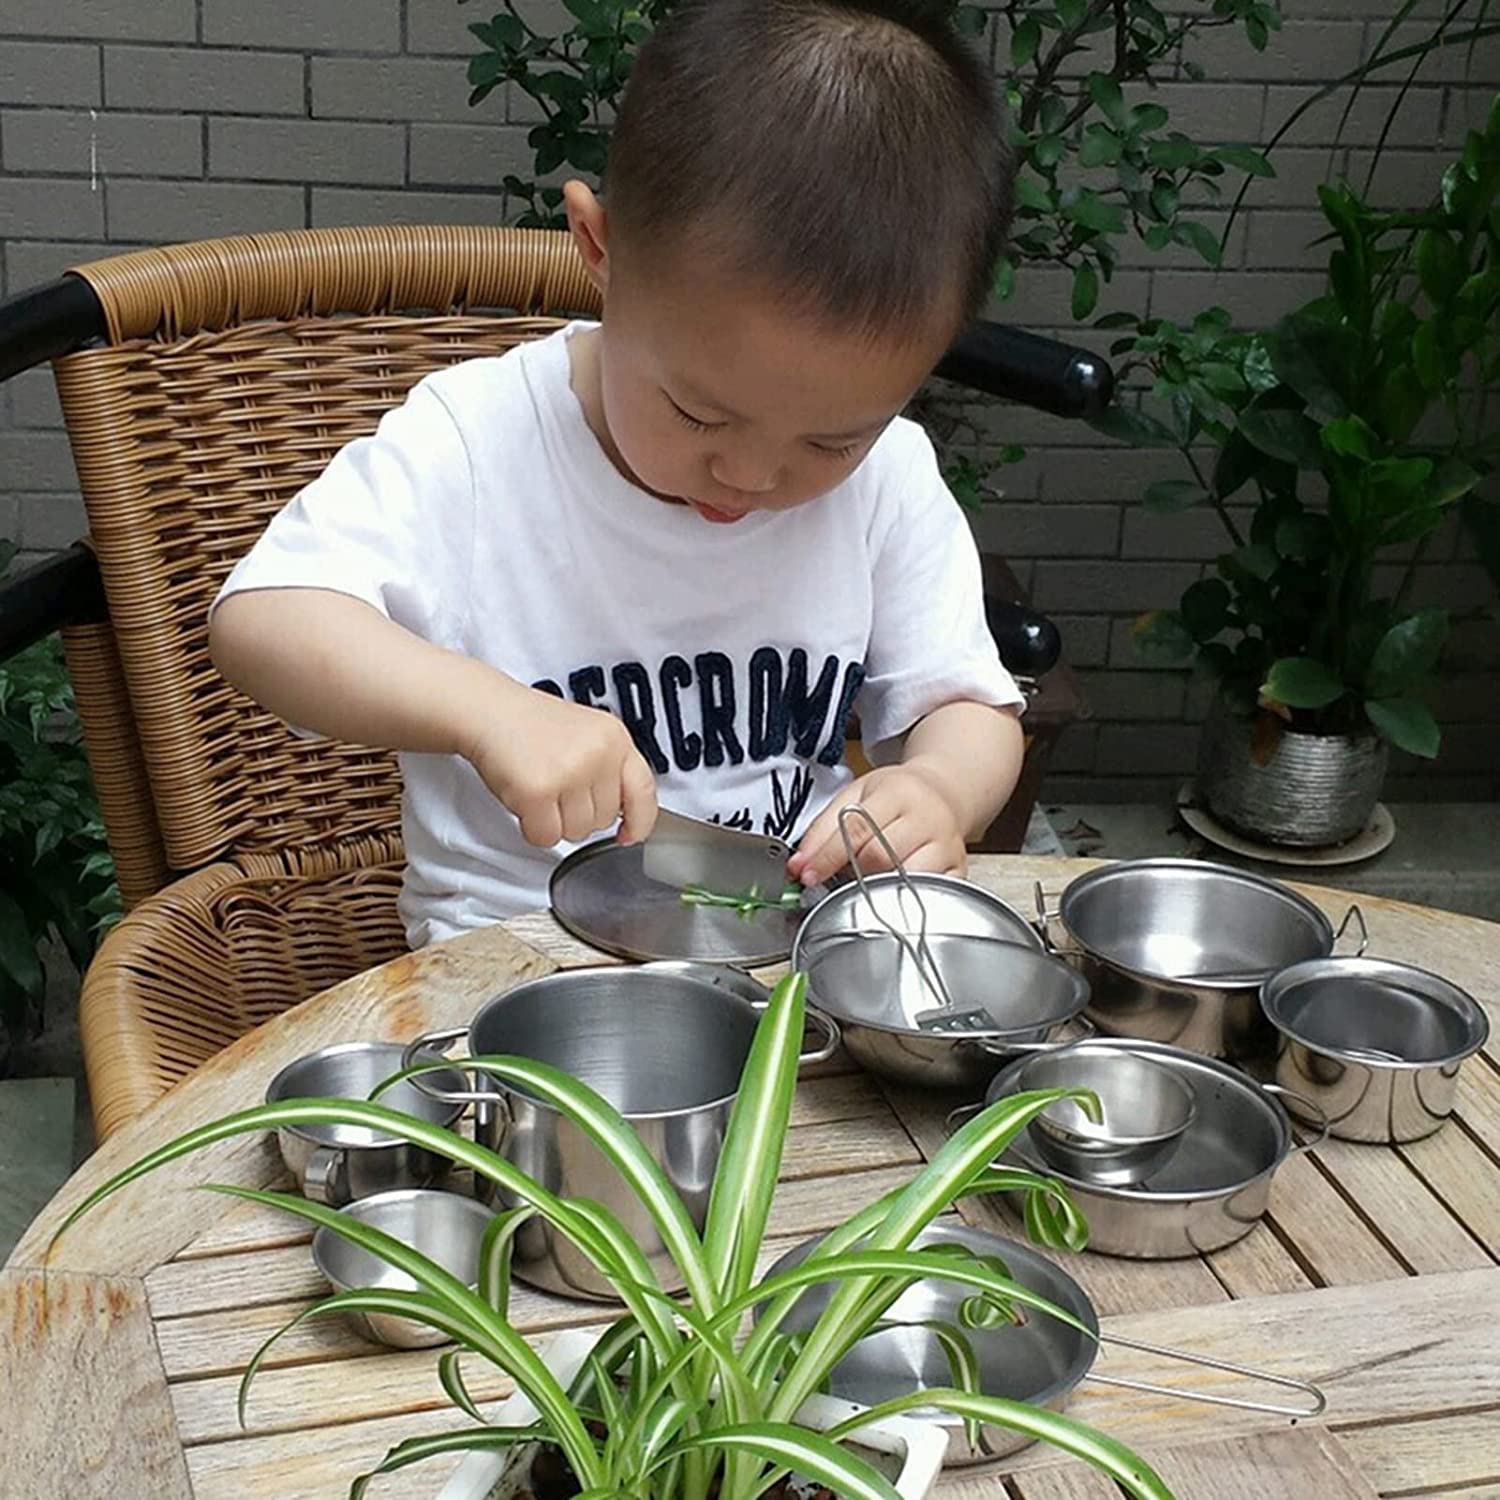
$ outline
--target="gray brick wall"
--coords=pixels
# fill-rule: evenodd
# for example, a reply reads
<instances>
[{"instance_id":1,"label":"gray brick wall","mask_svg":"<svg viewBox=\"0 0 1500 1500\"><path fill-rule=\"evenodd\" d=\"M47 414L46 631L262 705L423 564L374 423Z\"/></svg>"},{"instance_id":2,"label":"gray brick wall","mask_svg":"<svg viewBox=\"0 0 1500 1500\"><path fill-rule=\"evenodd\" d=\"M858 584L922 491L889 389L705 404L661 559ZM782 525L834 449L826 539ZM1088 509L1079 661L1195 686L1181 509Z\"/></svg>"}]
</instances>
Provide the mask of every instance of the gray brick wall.
<instances>
[{"instance_id":1,"label":"gray brick wall","mask_svg":"<svg viewBox=\"0 0 1500 1500\"><path fill-rule=\"evenodd\" d=\"M262 228L400 221L492 222L501 215L500 179L527 167L530 110L501 91L470 111L463 73L467 24L496 8L433 0L0 0L0 291L13 292L117 248ZM1025 443L1029 457L998 477L1006 496L975 523L982 545L1005 556L1059 623L1093 715L1059 743L1050 793L1103 798L1168 797L1191 766L1205 690L1182 675L1141 669L1130 647L1130 622L1139 611L1171 604L1220 547L1211 517L1146 515L1135 501L1144 486L1173 472L1168 457L1115 447L1088 430L1035 412L987 405L969 411L987 441ZM1363 172L1401 79L1366 91L1335 142L1343 99L1313 108L1277 151L1277 178L1256 184L1217 275L1184 251L1132 250L1101 305L1181 318L1216 300L1249 324L1263 324L1321 287L1315 186L1338 171ZM1303 0L1264 56L1222 31L1192 48L1209 79L1173 78L1161 92L1177 126L1208 140L1262 140L1320 84L1353 66L1384 27L1395 0ZM39 371L0 388L0 530L33 556L67 544L85 525L51 380ZM1457 632L1438 706L1447 727L1445 754L1434 767L1398 762L1391 789L1398 796L1500 797L1500 624L1481 620ZM1488 42L1466 63L1461 51L1428 68L1404 100L1374 187L1393 206L1425 198L1467 128L1482 120L1500 71L1500 47ZM1443 531L1418 577L1414 596L1459 607L1490 602L1494 594L1460 535ZM1070 327L1068 277L1044 272L1026 278L1007 317L1100 347L1098 339ZM519 0L528 15L564 17L563 0ZM1441 14L1443 0L1420 0L1417 18Z\"/></svg>"}]
</instances>

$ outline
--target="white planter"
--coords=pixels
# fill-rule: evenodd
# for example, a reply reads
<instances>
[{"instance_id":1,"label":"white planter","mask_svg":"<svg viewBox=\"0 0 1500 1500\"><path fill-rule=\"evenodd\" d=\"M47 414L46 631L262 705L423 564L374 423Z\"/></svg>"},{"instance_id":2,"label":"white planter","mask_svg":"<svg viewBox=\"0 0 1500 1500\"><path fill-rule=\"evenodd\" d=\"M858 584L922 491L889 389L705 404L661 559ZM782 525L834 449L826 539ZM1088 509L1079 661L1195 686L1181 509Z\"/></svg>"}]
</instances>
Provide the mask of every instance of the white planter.
<instances>
[{"instance_id":1,"label":"white planter","mask_svg":"<svg viewBox=\"0 0 1500 1500\"><path fill-rule=\"evenodd\" d=\"M902 1417L885 1419L862 1431L847 1445L856 1452L863 1449L873 1461L880 1454L899 1465L891 1480L903 1500L923 1500L941 1471L948 1442L946 1433L937 1425ZM508 1500L526 1485L535 1444L504 1454L477 1452L466 1456L434 1500ZM595 1340L597 1334L569 1329L555 1336L540 1352L546 1364L565 1387L575 1378ZM800 1425L823 1431L857 1413L861 1408L836 1398L814 1395L797 1413ZM523 1425L535 1419L536 1411L524 1395L518 1392L493 1415L495 1425ZM889 1461L880 1467L893 1468Z\"/></svg>"}]
</instances>

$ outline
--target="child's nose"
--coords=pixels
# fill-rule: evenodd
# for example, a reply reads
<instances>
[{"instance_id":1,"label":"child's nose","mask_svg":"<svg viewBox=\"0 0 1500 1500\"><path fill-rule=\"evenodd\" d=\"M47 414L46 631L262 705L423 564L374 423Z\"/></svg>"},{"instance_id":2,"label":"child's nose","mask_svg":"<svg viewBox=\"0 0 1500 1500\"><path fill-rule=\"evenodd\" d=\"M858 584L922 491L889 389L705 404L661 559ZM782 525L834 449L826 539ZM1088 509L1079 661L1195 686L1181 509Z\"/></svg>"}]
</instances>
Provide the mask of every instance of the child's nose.
<instances>
[{"instance_id":1,"label":"child's nose","mask_svg":"<svg viewBox=\"0 0 1500 1500\"><path fill-rule=\"evenodd\" d=\"M709 469L712 478L725 489L745 495L766 494L777 487L779 477L773 468L763 461L758 461L749 456L739 457L720 455L710 460Z\"/></svg>"}]
</instances>

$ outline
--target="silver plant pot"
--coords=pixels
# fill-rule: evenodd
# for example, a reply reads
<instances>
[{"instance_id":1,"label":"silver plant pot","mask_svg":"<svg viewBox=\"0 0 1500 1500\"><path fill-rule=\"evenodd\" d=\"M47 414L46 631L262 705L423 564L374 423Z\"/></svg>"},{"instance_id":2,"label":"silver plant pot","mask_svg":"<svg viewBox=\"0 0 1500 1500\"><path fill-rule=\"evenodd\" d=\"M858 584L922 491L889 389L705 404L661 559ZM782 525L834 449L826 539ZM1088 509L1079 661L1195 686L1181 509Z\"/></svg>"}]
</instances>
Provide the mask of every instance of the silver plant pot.
<instances>
[{"instance_id":1,"label":"silver plant pot","mask_svg":"<svg viewBox=\"0 0 1500 1500\"><path fill-rule=\"evenodd\" d=\"M1321 847L1342 843L1356 836L1367 824L1380 794L1388 759L1388 744L1373 732L1358 736L1308 734L1284 727L1271 758L1261 765L1251 756L1255 722L1216 706L1202 729L1197 770L1197 795L1214 818L1237 833L1269 843L1295 847Z\"/></svg>"}]
</instances>

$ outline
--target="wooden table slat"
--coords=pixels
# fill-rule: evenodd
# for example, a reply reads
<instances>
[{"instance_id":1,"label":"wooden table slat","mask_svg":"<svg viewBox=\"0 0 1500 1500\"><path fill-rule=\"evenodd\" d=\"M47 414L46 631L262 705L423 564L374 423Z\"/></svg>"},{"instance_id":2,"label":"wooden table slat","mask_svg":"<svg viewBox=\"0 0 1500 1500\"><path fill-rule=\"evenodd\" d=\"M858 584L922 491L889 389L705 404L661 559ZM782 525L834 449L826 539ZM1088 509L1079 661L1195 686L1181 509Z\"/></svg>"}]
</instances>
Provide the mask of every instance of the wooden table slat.
<instances>
[{"instance_id":1,"label":"wooden table slat","mask_svg":"<svg viewBox=\"0 0 1500 1500\"><path fill-rule=\"evenodd\" d=\"M1500 1168L1464 1130L1453 1123L1423 1140L1398 1148L1402 1156L1492 1255L1500 1259Z\"/></svg>"},{"instance_id":2,"label":"wooden table slat","mask_svg":"<svg viewBox=\"0 0 1500 1500\"><path fill-rule=\"evenodd\" d=\"M1381 1493L1411 1491L1441 1485L1466 1485L1500 1481L1500 1408L1382 1424L1345 1433L1343 1439L1366 1475Z\"/></svg>"},{"instance_id":3,"label":"wooden table slat","mask_svg":"<svg viewBox=\"0 0 1500 1500\"><path fill-rule=\"evenodd\" d=\"M1418 1274L1475 1268L1494 1264L1494 1260L1448 1206L1395 1150L1360 1143L1328 1140L1312 1153L1321 1166L1355 1202L1401 1259Z\"/></svg>"},{"instance_id":4,"label":"wooden table slat","mask_svg":"<svg viewBox=\"0 0 1500 1500\"><path fill-rule=\"evenodd\" d=\"M1212 1495L1217 1500L1377 1500L1377 1492L1358 1470L1338 1439L1317 1429L1300 1429L1216 1442L1203 1442L1165 1451L1148 1451L1142 1455L1180 1496ZM1022 1476L1014 1484L1020 1500L1118 1500L1119 1491L1096 1475L1073 1468Z\"/></svg>"},{"instance_id":5,"label":"wooden table slat","mask_svg":"<svg viewBox=\"0 0 1500 1500\"><path fill-rule=\"evenodd\" d=\"M1330 1286L1386 1281L1406 1274L1406 1269L1307 1156L1295 1155L1283 1162L1274 1179L1270 1216L1317 1278Z\"/></svg>"}]
</instances>

